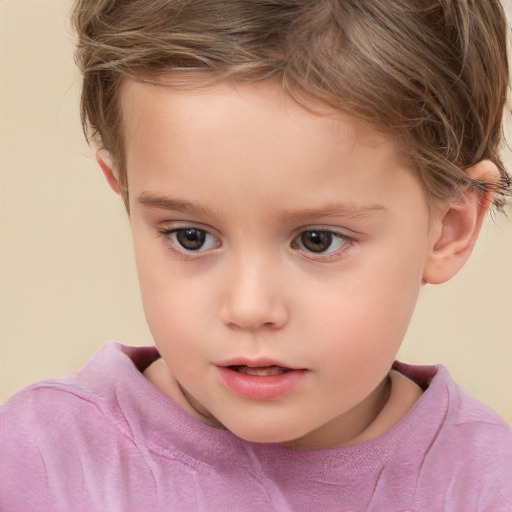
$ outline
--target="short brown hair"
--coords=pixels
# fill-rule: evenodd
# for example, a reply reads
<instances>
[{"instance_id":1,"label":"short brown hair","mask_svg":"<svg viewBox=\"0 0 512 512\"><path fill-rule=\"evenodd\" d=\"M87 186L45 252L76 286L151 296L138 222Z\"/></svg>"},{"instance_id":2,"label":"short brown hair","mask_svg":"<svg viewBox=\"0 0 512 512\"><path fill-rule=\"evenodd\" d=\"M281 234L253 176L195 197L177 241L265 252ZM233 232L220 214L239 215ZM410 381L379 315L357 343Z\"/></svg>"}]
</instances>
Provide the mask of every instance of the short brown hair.
<instances>
[{"instance_id":1,"label":"short brown hair","mask_svg":"<svg viewBox=\"0 0 512 512\"><path fill-rule=\"evenodd\" d=\"M72 18L77 35L76 61L83 75L81 114L86 137L108 149L116 166L121 187L127 200L126 174L119 99L122 82L127 77L158 83L165 74L178 70L206 70L213 79L252 82L273 78L281 81L284 88L297 99L312 96L339 110L367 121L378 129L395 137L404 154L419 172L429 198L444 199L468 185L483 187L482 183L469 178L465 170L485 158L497 164L502 178L495 185L494 205L502 207L510 190L510 179L499 156L502 139L502 121L509 80L507 56L507 22L499 0L106 0L76 0Z\"/></svg>"}]
</instances>

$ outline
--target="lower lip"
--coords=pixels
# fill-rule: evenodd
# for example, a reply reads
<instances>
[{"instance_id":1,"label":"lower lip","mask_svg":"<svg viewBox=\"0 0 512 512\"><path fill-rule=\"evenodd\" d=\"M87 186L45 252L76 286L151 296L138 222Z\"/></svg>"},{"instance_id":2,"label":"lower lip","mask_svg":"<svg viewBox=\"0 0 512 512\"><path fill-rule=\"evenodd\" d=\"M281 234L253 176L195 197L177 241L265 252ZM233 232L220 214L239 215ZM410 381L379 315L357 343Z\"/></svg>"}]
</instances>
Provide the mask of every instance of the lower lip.
<instances>
[{"instance_id":1,"label":"lower lip","mask_svg":"<svg viewBox=\"0 0 512 512\"><path fill-rule=\"evenodd\" d=\"M250 375L241 373L226 367L217 367L222 381L232 392L242 397L254 400L267 401L278 399L290 393L296 389L305 376L305 370L291 370L278 375L260 376Z\"/></svg>"}]
</instances>

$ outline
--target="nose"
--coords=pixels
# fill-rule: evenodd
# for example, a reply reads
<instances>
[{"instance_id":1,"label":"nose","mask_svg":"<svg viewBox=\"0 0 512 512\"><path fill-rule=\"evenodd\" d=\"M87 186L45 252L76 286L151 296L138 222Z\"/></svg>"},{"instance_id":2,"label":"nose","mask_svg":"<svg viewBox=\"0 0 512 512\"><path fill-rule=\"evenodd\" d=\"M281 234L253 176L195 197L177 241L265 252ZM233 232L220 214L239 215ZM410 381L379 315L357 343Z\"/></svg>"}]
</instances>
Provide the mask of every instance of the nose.
<instances>
[{"instance_id":1,"label":"nose","mask_svg":"<svg viewBox=\"0 0 512 512\"><path fill-rule=\"evenodd\" d=\"M224 295L220 313L222 322L230 328L249 331L254 331L260 329L280 329L288 322L289 314L284 293L279 281L277 269L269 262L258 261L252 258L252 261L246 260L230 266L224 284Z\"/></svg>"}]
</instances>

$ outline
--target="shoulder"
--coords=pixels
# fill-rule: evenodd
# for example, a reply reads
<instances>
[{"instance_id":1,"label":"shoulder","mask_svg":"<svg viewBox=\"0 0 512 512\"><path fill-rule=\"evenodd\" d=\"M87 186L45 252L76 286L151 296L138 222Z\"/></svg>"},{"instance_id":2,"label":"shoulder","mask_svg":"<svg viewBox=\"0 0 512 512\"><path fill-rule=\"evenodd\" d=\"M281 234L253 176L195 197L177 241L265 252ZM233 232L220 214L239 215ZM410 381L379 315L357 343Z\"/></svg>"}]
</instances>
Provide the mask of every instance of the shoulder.
<instances>
[{"instance_id":1,"label":"shoulder","mask_svg":"<svg viewBox=\"0 0 512 512\"><path fill-rule=\"evenodd\" d=\"M436 442L445 443L462 452L464 458L482 456L485 452L485 458L489 459L489 449L497 445L501 447L499 452L512 461L512 427L493 410L488 406L479 401L453 380L447 368L441 365L420 367L408 367L409 376L416 377L418 384L428 388L418 403L420 415L418 419L426 420L435 416L439 418L435 438Z\"/></svg>"},{"instance_id":2,"label":"shoulder","mask_svg":"<svg viewBox=\"0 0 512 512\"><path fill-rule=\"evenodd\" d=\"M495 411L472 396L452 379L447 369L442 366L434 367L412 367L408 374L414 378L419 374L427 375L426 368L430 369L430 378L427 389L415 408L413 426L415 430L415 438L424 437L423 449L418 453L419 475L419 484L428 497L444 495L447 503L471 503L475 510L496 511L506 511L512 502L512 428Z\"/></svg>"},{"instance_id":3,"label":"shoulder","mask_svg":"<svg viewBox=\"0 0 512 512\"><path fill-rule=\"evenodd\" d=\"M143 348L129 347L116 343L109 343L97 350L83 368L75 374L57 379L50 379L33 384L14 395L0 407L0 419L2 423L2 436L18 436L22 433L29 433L33 437L64 428L69 436L73 432L69 427L75 424L85 424L89 427L97 419L105 420L109 416L118 416L118 388L136 387L137 383L131 383L142 376L136 365L145 364L158 355L151 347Z\"/></svg>"},{"instance_id":4,"label":"shoulder","mask_svg":"<svg viewBox=\"0 0 512 512\"><path fill-rule=\"evenodd\" d=\"M443 425L453 442L457 439L464 440L464 446L460 446L467 451L468 446L472 446L476 454L493 446L500 445L500 451L512 459L512 428L501 416L488 406L474 397L453 380L445 368L441 367L439 371L439 379L446 388L448 401L445 420Z\"/></svg>"},{"instance_id":5,"label":"shoulder","mask_svg":"<svg viewBox=\"0 0 512 512\"><path fill-rule=\"evenodd\" d=\"M510 511L512 506L512 428L493 410L473 397L462 388L455 384L451 395L452 401L442 429L439 433L439 441L436 447L438 453L443 456L443 463L439 465L441 475L445 475L446 480L450 486L452 495L466 498L473 496L474 502L478 504L478 510L493 511Z\"/></svg>"},{"instance_id":6,"label":"shoulder","mask_svg":"<svg viewBox=\"0 0 512 512\"><path fill-rule=\"evenodd\" d=\"M123 458L127 459L137 454L130 423L131 391L139 389L142 378L138 366L145 364L157 355L153 349L136 349L116 344L109 344L99 349L80 371L71 376L37 383L19 392L0 407L0 508L31 510L70 510L90 493L87 503L94 503L101 489L108 494L108 482L118 477L112 471ZM26 485L30 474L30 486Z\"/></svg>"},{"instance_id":7,"label":"shoulder","mask_svg":"<svg viewBox=\"0 0 512 512\"><path fill-rule=\"evenodd\" d=\"M67 441L74 442L83 432L105 427L106 420L111 419L115 420L116 408L111 405L115 402L116 386L119 381L131 378L124 367L134 366L129 358L124 362L123 345L110 343L98 349L80 371L75 374L56 379L49 379L34 384L22 390L13 396L0 407L1 437L2 442L0 448L4 452L11 450L19 454L36 444L40 447L54 443L62 447Z\"/></svg>"},{"instance_id":8,"label":"shoulder","mask_svg":"<svg viewBox=\"0 0 512 512\"><path fill-rule=\"evenodd\" d=\"M491 474L503 473L512 487L512 427L493 410L472 396L464 389L452 381L450 395L451 401L445 423L446 442L460 453L474 460L481 471L485 469Z\"/></svg>"},{"instance_id":9,"label":"shoulder","mask_svg":"<svg viewBox=\"0 0 512 512\"><path fill-rule=\"evenodd\" d=\"M3 434L16 435L14 427L18 426L22 431L24 426L34 434L45 427L56 428L63 423L63 419L70 420L74 416L81 417L88 410L93 411L98 409L101 399L101 394L95 389L94 382L98 377L98 372L102 365L111 365L113 357L111 346L105 345L98 350L80 371L75 374L55 379L50 379L35 383L17 393L5 402L0 408L0 415L3 427ZM113 374L117 371L114 364L112 370ZM103 386L109 383L102 382Z\"/></svg>"},{"instance_id":10,"label":"shoulder","mask_svg":"<svg viewBox=\"0 0 512 512\"><path fill-rule=\"evenodd\" d=\"M10 461L11 468L31 462L65 459L71 448L74 452L76 447L81 445L83 436L105 428L105 411L102 405L102 398L79 384L75 375L59 379L43 381L32 385L17 393L0 407L0 419L1 431L0 456L3 461Z\"/></svg>"},{"instance_id":11,"label":"shoulder","mask_svg":"<svg viewBox=\"0 0 512 512\"><path fill-rule=\"evenodd\" d=\"M68 420L74 416L81 416L88 409L94 411L97 407L98 398L86 389L78 385L74 378L66 377L61 379L43 381L32 385L15 394L0 407L0 418L2 425L2 436L18 435L26 428L33 434L40 430L44 430L45 427L56 428L62 423L64 419Z\"/></svg>"},{"instance_id":12,"label":"shoulder","mask_svg":"<svg viewBox=\"0 0 512 512\"><path fill-rule=\"evenodd\" d=\"M462 435L466 438L474 437L484 441L495 442L499 440L508 445L512 443L512 427L492 409L472 396L463 388L453 380L447 368L442 365L422 366L407 365L403 363L395 363L394 368L424 389L424 393L414 408L413 413L415 420L414 425L418 426L428 420L430 424L436 423L437 437L442 433L449 437L453 436L457 438Z\"/></svg>"},{"instance_id":13,"label":"shoulder","mask_svg":"<svg viewBox=\"0 0 512 512\"><path fill-rule=\"evenodd\" d=\"M101 431L101 412L94 400L86 391L67 379L46 381L30 386L15 395L0 408L0 470L2 477L0 484L0 508L8 510L50 510L56 503L53 494L62 494L58 475L71 475L77 471L70 471L73 461L80 461L80 447L86 446L82 439L88 433L98 436ZM73 476L67 483L77 485ZM30 485L26 484L30 477Z\"/></svg>"}]
</instances>

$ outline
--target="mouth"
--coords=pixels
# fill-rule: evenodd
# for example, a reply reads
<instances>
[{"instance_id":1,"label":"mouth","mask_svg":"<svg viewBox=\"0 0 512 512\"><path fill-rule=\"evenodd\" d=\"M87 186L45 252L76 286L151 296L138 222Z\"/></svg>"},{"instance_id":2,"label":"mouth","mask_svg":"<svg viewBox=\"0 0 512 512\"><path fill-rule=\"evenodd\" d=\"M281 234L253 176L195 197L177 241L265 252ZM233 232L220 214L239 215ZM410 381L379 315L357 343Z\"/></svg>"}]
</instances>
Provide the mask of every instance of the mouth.
<instances>
[{"instance_id":1,"label":"mouth","mask_svg":"<svg viewBox=\"0 0 512 512\"><path fill-rule=\"evenodd\" d=\"M291 393L300 386L308 373L306 369L288 367L271 360L247 361L236 360L217 365L221 382L232 392L247 399L262 401L277 400Z\"/></svg>"},{"instance_id":2,"label":"mouth","mask_svg":"<svg viewBox=\"0 0 512 512\"><path fill-rule=\"evenodd\" d=\"M274 365L262 366L254 367L246 365L229 365L227 368L242 374L248 375L259 376L263 377L268 376L280 375L294 370L290 368L283 367L278 365Z\"/></svg>"}]
</instances>

